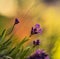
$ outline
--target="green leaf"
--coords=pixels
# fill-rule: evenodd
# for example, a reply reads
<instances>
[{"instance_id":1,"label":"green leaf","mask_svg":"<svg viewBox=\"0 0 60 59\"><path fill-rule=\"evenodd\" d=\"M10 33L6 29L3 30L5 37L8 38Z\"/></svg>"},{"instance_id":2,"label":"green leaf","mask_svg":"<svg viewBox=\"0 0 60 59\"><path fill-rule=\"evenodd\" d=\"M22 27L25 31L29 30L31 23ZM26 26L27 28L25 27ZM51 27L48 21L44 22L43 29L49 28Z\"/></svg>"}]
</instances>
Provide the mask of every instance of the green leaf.
<instances>
[{"instance_id":1,"label":"green leaf","mask_svg":"<svg viewBox=\"0 0 60 59\"><path fill-rule=\"evenodd\" d=\"M11 49L8 53L9 54L13 52L16 47L15 47Z\"/></svg>"},{"instance_id":2,"label":"green leaf","mask_svg":"<svg viewBox=\"0 0 60 59\"><path fill-rule=\"evenodd\" d=\"M29 40L25 37L16 47L12 52L10 55L9 53L9 55L14 57L18 52L20 50L20 46L21 48L23 44L27 41Z\"/></svg>"},{"instance_id":3,"label":"green leaf","mask_svg":"<svg viewBox=\"0 0 60 59\"><path fill-rule=\"evenodd\" d=\"M7 49L3 49L5 50L0 51L0 55L6 55L7 51Z\"/></svg>"},{"instance_id":4,"label":"green leaf","mask_svg":"<svg viewBox=\"0 0 60 59\"><path fill-rule=\"evenodd\" d=\"M15 59L20 59L20 56L24 49L23 46L22 46L19 51L16 55Z\"/></svg>"},{"instance_id":5,"label":"green leaf","mask_svg":"<svg viewBox=\"0 0 60 59\"><path fill-rule=\"evenodd\" d=\"M9 56L3 56L3 59L14 59Z\"/></svg>"},{"instance_id":6,"label":"green leaf","mask_svg":"<svg viewBox=\"0 0 60 59\"><path fill-rule=\"evenodd\" d=\"M12 32L14 28L14 25L8 29L6 33L6 35L10 35Z\"/></svg>"},{"instance_id":7,"label":"green leaf","mask_svg":"<svg viewBox=\"0 0 60 59\"><path fill-rule=\"evenodd\" d=\"M11 35L7 41L6 39L5 43L4 41L0 48L0 51L5 49L12 43L12 39L13 35Z\"/></svg>"},{"instance_id":8,"label":"green leaf","mask_svg":"<svg viewBox=\"0 0 60 59\"><path fill-rule=\"evenodd\" d=\"M2 33L0 41L0 46L4 41L6 33L6 29L4 29L4 31Z\"/></svg>"},{"instance_id":9,"label":"green leaf","mask_svg":"<svg viewBox=\"0 0 60 59\"><path fill-rule=\"evenodd\" d=\"M13 35L11 35L8 40L6 40L3 44L4 46L8 46L12 41L12 39Z\"/></svg>"},{"instance_id":10,"label":"green leaf","mask_svg":"<svg viewBox=\"0 0 60 59\"><path fill-rule=\"evenodd\" d=\"M7 29L4 29L1 35L2 36L3 36L6 30Z\"/></svg>"},{"instance_id":11,"label":"green leaf","mask_svg":"<svg viewBox=\"0 0 60 59\"><path fill-rule=\"evenodd\" d=\"M27 48L27 46L23 51L21 54L20 52L21 56L20 54L20 59L23 59L27 57L25 56L27 56L30 49L31 48Z\"/></svg>"}]
</instances>

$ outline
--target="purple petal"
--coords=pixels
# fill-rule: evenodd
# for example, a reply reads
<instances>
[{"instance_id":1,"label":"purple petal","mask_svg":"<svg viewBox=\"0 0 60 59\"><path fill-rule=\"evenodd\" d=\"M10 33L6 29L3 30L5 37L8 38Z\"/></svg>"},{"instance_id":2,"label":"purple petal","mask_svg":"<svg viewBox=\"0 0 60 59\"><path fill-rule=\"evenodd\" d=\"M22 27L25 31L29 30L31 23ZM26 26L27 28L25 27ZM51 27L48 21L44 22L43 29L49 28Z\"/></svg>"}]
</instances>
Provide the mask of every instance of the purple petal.
<instances>
[{"instance_id":1,"label":"purple petal","mask_svg":"<svg viewBox=\"0 0 60 59\"><path fill-rule=\"evenodd\" d=\"M41 51L40 49L36 51L36 54L41 54L42 50Z\"/></svg>"},{"instance_id":2,"label":"purple petal","mask_svg":"<svg viewBox=\"0 0 60 59\"><path fill-rule=\"evenodd\" d=\"M40 24L36 24L35 27L36 28L40 28Z\"/></svg>"},{"instance_id":3,"label":"purple petal","mask_svg":"<svg viewBox=\"0 0 60 59\"><path fill-rule=\"evenodd\" d=\"M40 28L38 31L38 33L42 33L42 29Z\"/></svg>"},{"instance_id":4,"label":"purple petal","mask_svg":"<svg viewBox=\"0 0 60 59\"><path fill-rule=\"evenodd\" d=\"M45 59L50 59L49 56L46 56Z\"/></svg>"}]
</instances>

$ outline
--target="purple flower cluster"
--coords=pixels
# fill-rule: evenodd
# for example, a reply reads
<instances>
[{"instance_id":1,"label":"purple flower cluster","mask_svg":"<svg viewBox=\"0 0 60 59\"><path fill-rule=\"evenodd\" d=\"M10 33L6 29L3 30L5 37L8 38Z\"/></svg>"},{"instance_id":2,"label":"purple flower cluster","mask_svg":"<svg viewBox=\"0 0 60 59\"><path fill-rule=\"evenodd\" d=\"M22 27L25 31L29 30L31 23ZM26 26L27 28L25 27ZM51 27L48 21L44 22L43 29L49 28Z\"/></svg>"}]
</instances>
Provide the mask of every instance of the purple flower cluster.
<instances>
[{"instance_id":1,"label":"purple flower cluster","mask_svg":"<svg viewBox=\"0 0 60 59\"><path fill-rule=\"evenodd\" d=\"M41 29L39 24L37 24L33 27L32 27L31 31L31 35L30 36L35 34L39 34L40 33L41 34L42 33L42 29Z\"/></svg>"},{"instance_id":2,"label":"purple flower cluster","mask_svg":"<svg viewBox=\"0 0 60 59\"><path fill-rule=\"evenodd\" d=\"M39 39L35 41L33 41L33 45L35 46L40 45L40 43Z\"/></svg>"},{"instance_id":3,"label":"purple flower cluster","mask_svg":"<svg viewBox=\"0 0 60 59\"><path fill-rule=\"evenodd\" d=\"M48 55L49 54L47 54L42 50L37 50L34 54L28 57L27 59L50 59Z\"/></svg>"}]
</instances>

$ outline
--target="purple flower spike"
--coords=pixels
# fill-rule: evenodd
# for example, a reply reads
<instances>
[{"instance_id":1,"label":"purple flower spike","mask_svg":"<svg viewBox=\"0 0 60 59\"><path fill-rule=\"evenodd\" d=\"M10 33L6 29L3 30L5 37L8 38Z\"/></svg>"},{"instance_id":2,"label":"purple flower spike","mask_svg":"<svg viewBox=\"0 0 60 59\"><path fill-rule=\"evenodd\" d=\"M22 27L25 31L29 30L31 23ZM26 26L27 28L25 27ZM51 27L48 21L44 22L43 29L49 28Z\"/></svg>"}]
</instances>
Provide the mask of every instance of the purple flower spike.
<instances>
[{"instance_id":1,"label":"purple flower spike","mask_svg":"<svg viewBox=\"0 0 60 59\"><path fill-rule=\"evenodd\" d=\"M38 40L34 41L33 42L34 47L35 46L40 45L40 41Z\"/></svg>"},{"instance_id":2,"label":"purple flower spike","mask_svg":"<svg viewBox=\"0 0 60 59\"><path fill-rule=\"evenodd\" d=\"M18 24L19 22L19 21L16 17L14 25Z\"/></svg>"},{"instance_id":3,"label":"purple flower spike","mask_svg":"<svg viewBox=\"0 0 60 59\"><path fill-rule=\"evenodd\" d=\"M41 29L39 24L37 24L33 27L32 27L30 36L33 36L31 35L42 33L42 29Z\"/></svg>"},{"instance_id":4,"label":"purple flower spike","mask_svg":"<svg viewBox=\"0 0 60 59\"><path fill-rule=\"evenodd\" d=\"M27 58L28 59L50 59L48 55L49 54L47 54L42 50L37 50L34 54Z\"/></svg>"}]
</instances>

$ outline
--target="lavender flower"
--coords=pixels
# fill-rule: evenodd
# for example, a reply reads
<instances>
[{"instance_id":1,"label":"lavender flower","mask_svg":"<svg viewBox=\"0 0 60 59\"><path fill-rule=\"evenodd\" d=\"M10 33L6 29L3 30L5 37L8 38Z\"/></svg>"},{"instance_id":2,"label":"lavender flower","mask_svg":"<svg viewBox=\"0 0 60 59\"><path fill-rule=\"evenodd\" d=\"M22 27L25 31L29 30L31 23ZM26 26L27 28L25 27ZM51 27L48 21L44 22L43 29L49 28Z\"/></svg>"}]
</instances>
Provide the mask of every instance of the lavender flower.
<instances>
[{"instance_id":1,"label":"lavender flower","mask_svg":"<svg viewBox=\"0 0 60 59\"><path fill-rule=\"evenodd\" d=\"M34 41L33 40L33 45L36 46L40 44L40 41L38 40Z\"/></svg>"},{"instance_id":2,"label":"lavender flower","mask_svg":"<svg viewBox=\"0 0 60 59\"><path fill-rule=\"evenodd\" d=\"M42 29L41 29L39 24L37 24L33 27L32 27L30 36L35 34L39 34L40 33L41 34L42 33Z\"/></svg>"},{"instance_id":3,"label":"lavender flower","mask_svg":"<svg viewBox=\"0 0 60 59\"><path fill-rule=\"evenodd\" d=\"M18 24L19 22L19 21L16 17L14 25Z\"/></svg>"},{"instance_id":4,"label":"lavender flower","mask_svg":"<svg viewBox=\"0 0 60 59\"><path fill-rule=\"evenodd\" d=\"M37 50L34 54L28 57L27 59L49 59L48 53L47 55L43 50Z\"/></svg>"},{"instance_id":5,"label":"lavender flower","mask_svg":"<svg viewBox=\"0 0 60 59\"><path fill-rule=\"evenodd\" d=\"M11 27L7 30L6 35L8 35L12 33L14 29L15 25L19 23L19 20L16 18L14 23L12 27Z\"/></svg>"}]
</instances>

